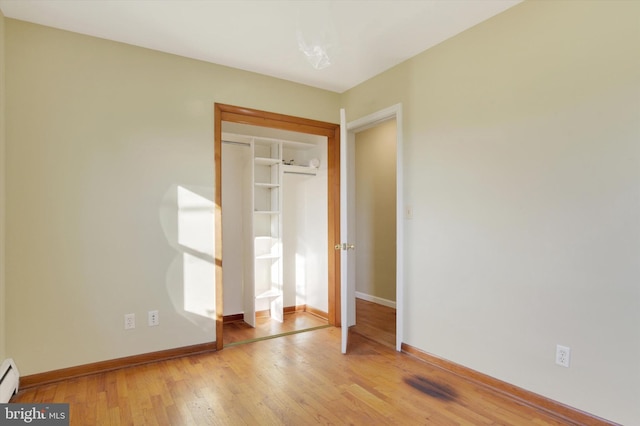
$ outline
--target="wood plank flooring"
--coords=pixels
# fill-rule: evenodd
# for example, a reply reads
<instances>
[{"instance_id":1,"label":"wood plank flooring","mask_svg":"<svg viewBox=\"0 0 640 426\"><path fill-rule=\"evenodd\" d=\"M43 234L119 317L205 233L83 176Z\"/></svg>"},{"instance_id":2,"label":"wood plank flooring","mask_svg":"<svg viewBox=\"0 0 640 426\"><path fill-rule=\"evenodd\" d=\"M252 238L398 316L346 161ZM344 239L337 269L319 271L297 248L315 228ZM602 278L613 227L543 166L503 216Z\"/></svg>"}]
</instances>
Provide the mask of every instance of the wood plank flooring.
<instances>
[{"instance_id":1,"label":"wood plank flooring","mask_svg":"<svg viewBox=\"0 0 640 426\"><path fill-rule=\"evenodd\" d=\"M284 321L281 323L268 317L260 317L256 318L256 328L252 327L243 321L235 321L224 324L223 331L223 345L235 344L293 332L311 329L328 325L327 320L308 312L301 311L284 313Z\"/></svg>"},{"instance_id":2,"label":"wood plank flooring","mask_svg":"<svg viewBox=\"0 0 640 426\"><path fill-rule=\"evenodd\" d=\"M312 331L228 347L221 351L168 360L74 379L21 391L12 401L42 403L53 402L70 403L71 425L306 425L313 424L336 425L350 424L359 425L557 425L566 424L549 415L518 403L445 371L357 334L351 334L349 354L340 354L340 328L329 327Z\"/></svg>"},{"instance_id":3,"label":"wood plank flooring","mask_svg":"<svg viewBox=\"0 0 640 426\"><path fill-rule=\"evenodd\" d=\"M361 299L356 297L356 325L350 328L350 332L356 333L373 340L383 345L393 348L396 346L396 309Z\"/></svg>"}]
</instances>

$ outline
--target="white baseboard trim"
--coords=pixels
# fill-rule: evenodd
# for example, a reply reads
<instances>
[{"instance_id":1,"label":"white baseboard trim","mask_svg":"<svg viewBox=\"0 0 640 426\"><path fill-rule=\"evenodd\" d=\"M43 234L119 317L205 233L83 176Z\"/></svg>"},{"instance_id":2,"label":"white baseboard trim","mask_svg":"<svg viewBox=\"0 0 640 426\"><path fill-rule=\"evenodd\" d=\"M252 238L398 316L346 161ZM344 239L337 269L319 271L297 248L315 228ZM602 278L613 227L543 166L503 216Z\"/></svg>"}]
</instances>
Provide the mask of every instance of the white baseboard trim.
<instances>
[{"instance_id":1,"label":"white baseboard trim","mask_svg":"<svg viewBox=\"0 0 640 426\"><path fill-rule=\"evenodd\" d=\"M396 307L396 303L397 302L386 299L374 296L359 292L356 291L355 295L358 298L371 302L385 306L390 307L395 309Z\"/></svg>"}]
</instances>

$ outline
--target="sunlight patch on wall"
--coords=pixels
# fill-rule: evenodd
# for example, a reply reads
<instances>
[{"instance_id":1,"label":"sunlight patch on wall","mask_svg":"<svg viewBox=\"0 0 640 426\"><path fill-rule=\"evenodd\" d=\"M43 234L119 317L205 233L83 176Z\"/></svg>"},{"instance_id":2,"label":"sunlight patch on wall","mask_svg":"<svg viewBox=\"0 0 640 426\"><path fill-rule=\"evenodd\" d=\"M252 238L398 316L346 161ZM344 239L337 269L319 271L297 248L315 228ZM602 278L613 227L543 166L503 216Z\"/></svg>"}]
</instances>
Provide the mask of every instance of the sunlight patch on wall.
<instances>
[{"instance_id":1,"label":"sunlight patch on wall","mask_svg":"<svg viewBox=\"0 0 640 426\"><path fill-rule=\"evenodd\" d=\"M178 214L177 221L178 231L177 235L179 246L184 249L183 258L183 307L185 311L206 317L215 318L215 297L214 276L215 270L213 262L214 246L214 202L181 186L177 186L177 200Z\"/></svg>"},{"instance_id":2,"label":"sunlight patch on wall","mask_svg":"<svg viewBox=\"0 0 640 426\"><path fill-rule=\"evenodd\" d=\"M183 306L185 311L210 318L215 319L215 287L212 280L215 270L213 263L187 253L183 253L183 283L184 295Z\"/></svg>"},{"instance_id":3,"label":"sunlight patch on wall","mask_svg":"<svg viewBox=\"0 0 640 426\"><path fill-rule=\"evenodd\" d=\"M178 244L188 249L208 256L213 257L214 253L214 202L184 188L178 185L177 190L178 214Z\"/></svg>"},{"instance_id":4,"label":"sunlight patch on wall","mask_svg":"<svg viewBox=\"0 0 640 426\"><path fill-rule=\"evenodd\" d=\"M176 312L204 330L215 330L215 276L214 253L214 215L213 188L192 187L188 188L178 185L172 185L165 194L160 212L160 221L167 241L177 252L166 274L166 285L168 294Z\"/></svg>"}]
</instances>

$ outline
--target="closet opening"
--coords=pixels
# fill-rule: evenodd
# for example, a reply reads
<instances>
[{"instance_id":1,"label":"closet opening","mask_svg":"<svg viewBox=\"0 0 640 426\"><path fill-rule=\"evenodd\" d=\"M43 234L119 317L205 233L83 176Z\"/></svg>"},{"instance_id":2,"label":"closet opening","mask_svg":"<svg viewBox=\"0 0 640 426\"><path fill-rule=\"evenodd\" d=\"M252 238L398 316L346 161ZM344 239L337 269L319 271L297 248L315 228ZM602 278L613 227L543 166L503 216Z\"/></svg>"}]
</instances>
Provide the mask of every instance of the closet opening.
<instances>
[{"instance_id":1,"label":"closet opening","mask_svg":"<svg viewBox=\"0 0 640 426\"><path fill-rule=\"evenodd\" d=\"M224 324L223 337L225 346L281 334L328 326L327 227L327 138L242 124L222 122L222 163L223 245L227 261L223 272Z\"/></svg>"},{"instance_id":2,"label":"closet opening","mask_svg":"<svg viewBox=\"0 0 640 426\"><path fill-rule=\"evenodd\" d=\"M250 123L253 114L274 114L216 104L216 147L216 293L217 321L216 346L220 349L224 346L338 324L336 305L340 300L334 296L339 290L335 280L336 263L333 242L337 222L333 219L337 209L332 183L340 177L335 174L337 125L275 114L277 120L261 120L257 123ZM249 112L249 117L238 119L238 112ZM302 120L302 125L291 126L291 120ZM320 123L320 130L304 122Z\"/></svg>"}]
</instances>

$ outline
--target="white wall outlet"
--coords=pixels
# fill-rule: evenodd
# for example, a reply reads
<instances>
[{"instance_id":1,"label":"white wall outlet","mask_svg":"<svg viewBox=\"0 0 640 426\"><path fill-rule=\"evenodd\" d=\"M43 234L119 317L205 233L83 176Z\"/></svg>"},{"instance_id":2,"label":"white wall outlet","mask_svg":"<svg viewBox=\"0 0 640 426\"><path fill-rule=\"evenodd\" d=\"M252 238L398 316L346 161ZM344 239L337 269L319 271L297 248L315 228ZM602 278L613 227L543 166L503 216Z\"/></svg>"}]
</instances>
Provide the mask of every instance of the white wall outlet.
<instances>
[{"instance_id":1,"label":"white wall outlet","mask_svg":"<svg viewBox=\"0 0 640 426\"><path fill-rule=\"evenodd\" d=\"M570 363L570 348L565 346L559 345L557 345L556 350L556 364L566 367L569 367Z\"/></svg>"},{"instance_id":2,"label":"white wall outlet","mask_svg":"<svg viewBox=\"0 0 640 426\"><path fill-rule=\"evenodd\" d=\"M124 329L126 330L135 328L135 316L134 312L129 314L125 314L124 317Z\"/></svg>"},{"instance_id":3,"label":"white wall outlet","mask_svg":"<svg viewBox=\"0 0 640 426\"><path fill-rule=\"evenodd\" d=\"M157 310L151 310L153 311L148 311L148 326L158 326L159 324L159 311Z\"/></svg>"}]
</instances>

